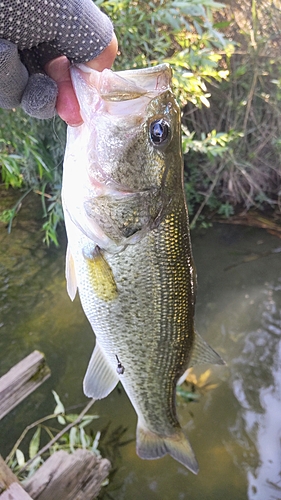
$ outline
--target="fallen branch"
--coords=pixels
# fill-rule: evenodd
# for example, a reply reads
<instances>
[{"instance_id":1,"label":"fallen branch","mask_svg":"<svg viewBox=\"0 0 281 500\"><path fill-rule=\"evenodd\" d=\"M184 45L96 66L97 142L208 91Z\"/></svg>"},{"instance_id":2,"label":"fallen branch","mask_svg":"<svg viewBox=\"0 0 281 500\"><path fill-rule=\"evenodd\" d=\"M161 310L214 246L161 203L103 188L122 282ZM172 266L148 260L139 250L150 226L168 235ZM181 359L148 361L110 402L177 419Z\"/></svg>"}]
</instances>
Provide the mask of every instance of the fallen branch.
<instances>
[{"instance_id":1,"label":"fallen branch","mask_svg":"<svg viewBox=\"0 0 281 500\"><path fill-rule=\"evenodd\" d=\"M25 471L34 460L50 449L52 445L56 443L61 437L73 427L81 422L84 416L93 405L95 401L94 399L93 399L89 401L89 402L79 415L76 420L70 423L66 426L58 433L54 436L54 438L38 451L36 455L25 463L23 467L19 470L18 474L20 474Z\"/></svg>"}]
</instances>

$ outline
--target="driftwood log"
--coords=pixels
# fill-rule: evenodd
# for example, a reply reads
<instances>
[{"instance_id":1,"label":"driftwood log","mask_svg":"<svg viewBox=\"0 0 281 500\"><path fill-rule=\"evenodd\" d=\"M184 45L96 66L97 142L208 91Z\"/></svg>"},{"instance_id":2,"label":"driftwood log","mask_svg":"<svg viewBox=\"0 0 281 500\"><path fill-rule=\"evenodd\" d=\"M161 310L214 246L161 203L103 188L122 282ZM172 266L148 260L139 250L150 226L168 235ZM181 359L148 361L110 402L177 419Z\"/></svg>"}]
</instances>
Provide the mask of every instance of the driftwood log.
<instances>
[{"instance_id":1,"label":"driftwood log","mask_svg":"<svg viewBox=\"0 0 281 500\"><path fill-rule=\"evenodd\" d=\"M38 351L34 351L8 371L7 373L0 378L0 420L40 385L50 376L50 370L46 363L44 355Z\"/></svg>"},{"instance_id":2,"label":"driftwood log","mask_svg":"<svg viewBox=\"0 0 281 500\"><path fill-rule=\"evenodd\" d=\"M12 472L6 464L2 457L0 455L0 500L32 500L31 498L20 485L18 480L16 476Z\"/></svg>"},{"instance_id":3,"label":"driftwood log","mask_svg":"<svg viewBox=\"0 0 281 500\"><path fill-rule=\"evenodd\" d=\"M54 453L48 459L31 478L22 483L25 490L33 500L91 500L97 496L101 488L101 485L108 475L110 468L110 463L107 459L103 459L86 450L78 449L72 455L62 450Z\"/></svg>"}]
</instances>

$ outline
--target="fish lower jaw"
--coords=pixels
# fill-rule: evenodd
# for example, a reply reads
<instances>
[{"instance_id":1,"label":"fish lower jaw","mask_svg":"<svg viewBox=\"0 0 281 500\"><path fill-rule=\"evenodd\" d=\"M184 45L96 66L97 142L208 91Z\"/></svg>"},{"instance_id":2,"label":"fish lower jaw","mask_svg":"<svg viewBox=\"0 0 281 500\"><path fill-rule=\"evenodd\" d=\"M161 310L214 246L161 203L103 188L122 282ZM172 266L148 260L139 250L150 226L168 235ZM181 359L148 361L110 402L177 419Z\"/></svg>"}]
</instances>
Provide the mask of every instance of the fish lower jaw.
<instances>
[{"instance_id":1,"label":"fish lower jaw","mask_svg":"<svg viewBox=\"0 0 281 500\"><path fill-rule=\"evenodd\" d=\"M145 194L150 191L156 192L160 186L142 186L142 188L137 188L131 187L127 185L122 184L109 177L106 177L106 174L103 174L102 168L93 167L93 170L97 170L99 173L98 179L95 175L89 175L89 181L90 185L88 188L89 195L90 200L101 197L108 196L116 199Z\"/></svg>"}]
</instances>

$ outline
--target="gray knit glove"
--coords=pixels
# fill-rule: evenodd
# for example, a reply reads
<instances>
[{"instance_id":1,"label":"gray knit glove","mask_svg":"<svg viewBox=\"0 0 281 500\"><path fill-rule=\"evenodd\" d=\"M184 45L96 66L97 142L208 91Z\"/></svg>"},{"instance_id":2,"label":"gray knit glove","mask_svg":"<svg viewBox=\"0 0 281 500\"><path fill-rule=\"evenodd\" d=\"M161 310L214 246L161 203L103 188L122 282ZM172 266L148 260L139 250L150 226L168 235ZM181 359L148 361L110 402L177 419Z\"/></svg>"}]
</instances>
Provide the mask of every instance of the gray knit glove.
<instances>
[{"instance_id":1,"label":"gray knit glove","mask_svg":"<svg viewBox=\"0 0 281 500\"><path fill-rule=\"evenodd\" d=\"M113 35L113 29L110 20L93 4L92 0L22 0L0 0L0 107L8 109L21 105L25 112L32 116L39 118L49 118L54 116L57 93L57 85L51 78L44 74L43 67L50 60L61 55L66 55L71 62L86 62L97 57L110 42Z\"/></svg>"}]
</instances>

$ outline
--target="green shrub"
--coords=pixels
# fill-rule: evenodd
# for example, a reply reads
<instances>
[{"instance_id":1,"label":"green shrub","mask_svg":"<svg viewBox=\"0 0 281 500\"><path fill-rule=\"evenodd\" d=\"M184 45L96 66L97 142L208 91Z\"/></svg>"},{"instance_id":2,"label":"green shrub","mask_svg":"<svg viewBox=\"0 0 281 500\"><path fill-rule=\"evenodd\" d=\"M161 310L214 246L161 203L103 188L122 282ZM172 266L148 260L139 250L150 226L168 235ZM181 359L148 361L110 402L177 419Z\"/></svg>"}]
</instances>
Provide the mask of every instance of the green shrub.
<instances>
[{"instance_id":1,"label":"green shrub","mask_svg":"<svg viewBox=\"0 0 281 500\"><path fill-rule=\"evenodd\" d=\"M187 102L198 108L209 107L210 94L205 85L209 82L221 82L228 76L228 69L222 66L222 58L228 58L232 47L227 45L223 36L217 30L221 25L213 23L212 14L224 6L212 0L191 1L161 0L150 2L139 0L112 0L104 1L100 0L96 2L113 20L120 47L114 68L116 70L152 65L165 61L169 62L174 70L173 84L178 99L183 109ZM60 196L62 161L64 145L64 125L58 120L44 122L26 117L19 111L1 111L0 142L0 165L2 182L8 187L19 188L25 190L31 189L41 195L43 209L45 240L48 244L52 241L57 244L56 228L62 217ZM184 150L195 151L201 148L201 153L213 157L221 153L223 149L228 147L229 138L224 139L219 133L212 133L211 137L193 137L190 133L184 136ZM19 205L2 214L2 220L11 222ZM187 181L190 187L187 191L196 191L191 185L194 173L190 174ZM193 197L188 201L193 211Z\"/></svg>"},{"instance_id":2,"label":"green shrub","mask_svg":"<svg viewBox=\"0 0 281 500\"><path fill-rule=\"evenodd\" d=\"M20 110L0 110L0 169L2 182L6 187L19 188L22 193L17 202L10 210L5 210L0 216L0 220L7 224L10 231L12 221L19 209L26 195L32 190L42 197L42 215L45 220L43 225L44 233L44 239L47 244L53 243L58 244L56 232L57 225L62 218L62 214L60 198L63 152L65 143L65 124L57 118L49 121L36 120L29 117Z\"/></svg>"},{"instance_id":3,"label":"green shrub","mask_svg":"<svg viewBox=\"0 0 281 500\"><path fill-rule=\"evenodd\" d=\"M222 207L226 204L238 209L248 210L253 207L264 210L268 207L280 210L281 197L281 151L280 147L281 127L281 74L280 70L281 64L280 47L278 43L280 36L281 12L272 4L264 1L258 2L254 0L241 0L237 2L231 1L225 10L215 14L222 27L226 20L225 35L235 41L236 49L231 58L224 56L220 63L222 67L229 70L229 78L218 85L213 81L207 82L207 90L211 95L209 108L203 107L199 108L188 103L184 110L183 120L194 140L203 134L208 138L214 129L229 137L228 146L215 158L211 158L206 154L203 158L200 151L197 155L189 153L186 160L197 166L198 170L196 182L192 184L192 189L200 193L199 206L196 213L200 214L204 206L212 209L213 200L216 200L217 207Z\"/></svg>"}]
</instances>

